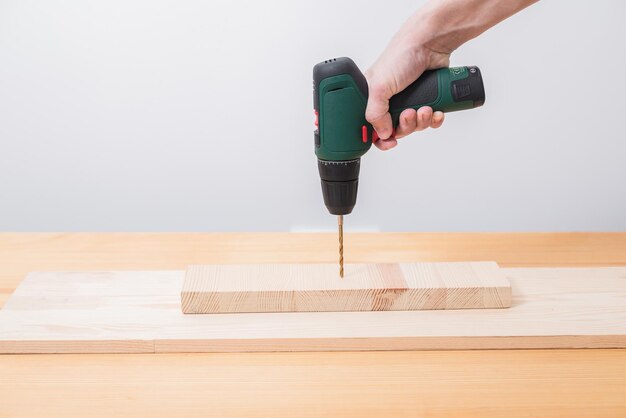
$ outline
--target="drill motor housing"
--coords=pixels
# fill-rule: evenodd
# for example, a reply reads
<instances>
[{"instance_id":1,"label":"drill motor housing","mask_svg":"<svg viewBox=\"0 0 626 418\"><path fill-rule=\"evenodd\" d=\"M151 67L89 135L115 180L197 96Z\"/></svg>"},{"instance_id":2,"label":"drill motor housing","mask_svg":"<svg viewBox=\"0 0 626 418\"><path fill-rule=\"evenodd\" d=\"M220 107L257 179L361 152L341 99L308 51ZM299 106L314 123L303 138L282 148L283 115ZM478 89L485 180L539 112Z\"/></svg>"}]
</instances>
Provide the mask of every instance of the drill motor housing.
<instances>
[{"instance_id":1,"label":"drill motor housing","mask_svg":"<svg viewBox=\"0 0 626 418\"><path fill-rule=\"evenodd\" d=\"M346 215L351 213L356 203L360 165L360 159L370 148L377 137L373 128L365 119L365 112L368 96L368 84L364 75L350 58L344 57L327 60L315 65L313 72L314 107L316 128L314 132L315 152L318 159L318 168L321 180L323 198L328 211L335 215ZM482 106L485 99L484 87L480 70L476 67L457 67L425 71L414 83L390 99L390 111L394 128L398 125L400 113L407 108L419 109L424 106L430 106L435 111L451 112Z\"/></svg>"}]
</instances>

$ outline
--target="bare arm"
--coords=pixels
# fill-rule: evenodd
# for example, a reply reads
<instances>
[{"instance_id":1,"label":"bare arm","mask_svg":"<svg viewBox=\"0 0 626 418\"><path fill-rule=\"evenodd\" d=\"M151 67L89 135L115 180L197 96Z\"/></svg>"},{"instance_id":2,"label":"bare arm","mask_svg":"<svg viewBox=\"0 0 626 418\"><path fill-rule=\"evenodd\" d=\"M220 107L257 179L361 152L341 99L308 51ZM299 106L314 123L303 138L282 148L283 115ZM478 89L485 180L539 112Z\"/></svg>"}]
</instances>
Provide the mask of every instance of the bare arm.
<instances>
[{"instance_id":1,"label":"bare arm","mask_svg":"<svg viewBox=\"0 0 626 418\"><path fill-rule=\"evenodd\" d=\"M414 81L427 69L448 66L450 54L465 42L476 37L488 29L538 0L431 0L410 17L392 39L386 49L366 74L369 86L369 98L365 118L373 125L381 139L375 143L380 149L389 149L397 145L396 139L429 127L438 128L443 122L444 116L442 112L433 112L430 107L424 107L416 111L408 108L400 115L400 123L393 138L391 117L388 112L389 98L401 91Z\"/></svg>"}]
</instances>

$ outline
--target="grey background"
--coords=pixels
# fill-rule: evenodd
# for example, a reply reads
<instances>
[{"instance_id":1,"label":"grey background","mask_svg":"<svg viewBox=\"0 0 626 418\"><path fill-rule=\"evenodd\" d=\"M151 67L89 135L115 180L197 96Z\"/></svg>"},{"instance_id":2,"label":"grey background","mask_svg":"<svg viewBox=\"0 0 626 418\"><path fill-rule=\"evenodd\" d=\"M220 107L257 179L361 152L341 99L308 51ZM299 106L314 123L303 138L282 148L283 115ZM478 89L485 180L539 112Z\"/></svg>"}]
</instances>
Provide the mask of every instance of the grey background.
<instances>
[{"instance_id":1,"label":"grey background","mask_svg":"<svg viewBox=\"0 0 626 418\"><path fill-rule=\"evenodd\" d=\"M90 1L50 1L0 0L0 230L9 231L206 231L299 231L335 229L335 221L323 208L313 152L311 80L312 64L329 57L349 55L364 69L374 61L395 31L421 2L402 0L392 2L334 1ZM566 231L626 230L626 137L624 133L626 2L605 0L592 2L542 1L467 44L453 54L452 65L479 65L485 77L487 100L483 109L450 115L441 130L418 133L402 141L398 149L385 153L373 150L363 158L358 208L346 221L348 230L421 231Z\"/></svg>"}]
</instances>

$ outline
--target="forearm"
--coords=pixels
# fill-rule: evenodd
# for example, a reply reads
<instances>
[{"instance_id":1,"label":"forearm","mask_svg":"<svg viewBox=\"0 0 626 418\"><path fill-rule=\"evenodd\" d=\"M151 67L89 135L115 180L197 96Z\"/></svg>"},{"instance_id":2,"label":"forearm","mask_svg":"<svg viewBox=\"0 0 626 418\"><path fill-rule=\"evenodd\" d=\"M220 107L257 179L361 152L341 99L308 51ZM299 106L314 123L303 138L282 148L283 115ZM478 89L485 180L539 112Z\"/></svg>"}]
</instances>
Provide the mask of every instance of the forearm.
<instances>
[{"instance_id":1,"label":"forearm","mask_svg":"<svg viewBox=\"0 0 626 418\"><path fill-rule=\"evenodd\" d=\"M537 1L538 0L431 0L408 20L402 29L412 40L415 46L425 47L434 52L449 54L464 43L476 37L488 29Z\"/></svg>"}]
</instances>

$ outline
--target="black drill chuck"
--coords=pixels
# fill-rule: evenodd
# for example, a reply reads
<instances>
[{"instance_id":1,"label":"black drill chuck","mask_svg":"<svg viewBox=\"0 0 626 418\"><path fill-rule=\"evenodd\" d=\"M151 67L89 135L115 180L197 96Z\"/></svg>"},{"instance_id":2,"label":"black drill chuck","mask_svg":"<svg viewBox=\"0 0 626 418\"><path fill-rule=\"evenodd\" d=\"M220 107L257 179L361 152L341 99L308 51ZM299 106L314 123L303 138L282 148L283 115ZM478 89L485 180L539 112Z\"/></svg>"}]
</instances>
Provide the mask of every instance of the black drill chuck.
<instances>
[{"instance_id":1,"label":"black drill chuck","mask_svg":"<svg viewBox=\"0 0 626 418\"><path fill-rule=\"evenodd\" d=\"M318 168L321 180L323 198L326 206L329 212L334 215L346 215L351 213L356 203L360 165L360 158L346 161L328 161L318 159Z\"/></svg>"}]
</instances>

